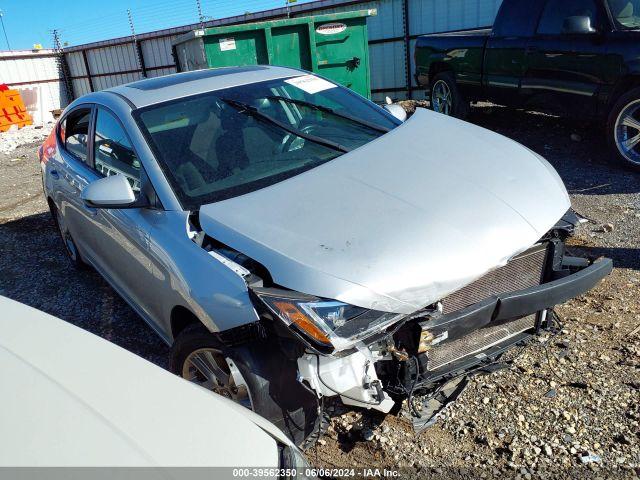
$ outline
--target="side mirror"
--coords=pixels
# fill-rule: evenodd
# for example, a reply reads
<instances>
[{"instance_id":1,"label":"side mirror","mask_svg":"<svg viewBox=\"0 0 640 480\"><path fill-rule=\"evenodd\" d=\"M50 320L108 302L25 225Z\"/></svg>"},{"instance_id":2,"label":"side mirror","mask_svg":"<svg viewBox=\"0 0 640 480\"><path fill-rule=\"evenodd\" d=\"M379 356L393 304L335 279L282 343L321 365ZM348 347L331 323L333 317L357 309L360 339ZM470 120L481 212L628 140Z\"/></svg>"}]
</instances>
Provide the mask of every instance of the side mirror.
<instances>
[{"instance_id":1,"label":"side mirror","mask_svg":"<svg viewBox=\"0 0 640 480\"><path fill-rule=\"evenodd\" d=\"M403 122L407 119L407 114L404 108L397 104L388 104L383 106L383 108L393 115L394 117Z\"/></svg>"},{"instance_id":2,"label":"side mirror","mask_svg":"<svg viewBox=\"0 0 640 480\"><path fill-rule=\"evenodd\" d=\"M81 195L82 200L90 207L99 208L117 209L132 208L138 208L143 206L144 201L136 201L136 197L129 182L125 176L121 174L116 174L102 178L91 183L84 188ZM140 195L141 200L144 197Z\"/></svg>"},{"instance_id":3,"label":"side mirror","mask_svg":"<svg viewBox=\"0 0 640 480\"><path fill-rule=\"evenodd\" d=\"M562 34L580 34L595 33L596 29L591 26L591 20L589 16L571 16L564 19L562 27Z\"/></svg>"}]
</instances>

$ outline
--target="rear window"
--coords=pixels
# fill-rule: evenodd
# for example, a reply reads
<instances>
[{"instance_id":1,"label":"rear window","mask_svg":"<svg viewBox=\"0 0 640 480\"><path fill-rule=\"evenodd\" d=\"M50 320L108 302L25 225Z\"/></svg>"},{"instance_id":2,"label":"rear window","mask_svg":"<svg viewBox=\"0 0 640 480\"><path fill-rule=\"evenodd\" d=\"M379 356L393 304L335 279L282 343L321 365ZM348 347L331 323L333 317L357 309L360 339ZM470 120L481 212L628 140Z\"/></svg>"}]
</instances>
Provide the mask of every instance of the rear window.
<instances>
[{"instance_id":1,"label":"rear window","mask_svg":"<svg viewBox=\"0 0 640 480\"><path fill-rule=\"evenodd\" d=\"M64 118L60 125L59 135L61 143L64 145L64 149L73 156L86 163L88 158L88 135L91 116L91 108L83 108L71 112Z\"/></svg>"},{"instance_id":2,"label":"rear window","mask_svg":"<svg viewBox=\"0 0 640 480\"><path fill-rule=\"evenodd\" d=\"M332 160L347 151L369 142L397 125L398 121L381 108L346 89L317 77L310 75L245 85L169 102L139 110L134 114L172 187L184 208L194 210L205 204L241 195L276 183Z\"/></svg>"},{"instance_id":3,"label":"rear window","mask_svg":"<svg viewBox=\"0 0 640 480\"><path fill-rule=\"evenodd\" d=\"M540 9L539 4L542 2L535 2L531 0L504 0L499 11L493 29L493 34L497 36L510 37L517 37L530 36L533 34Z\"/></svg>"}]
</instances>

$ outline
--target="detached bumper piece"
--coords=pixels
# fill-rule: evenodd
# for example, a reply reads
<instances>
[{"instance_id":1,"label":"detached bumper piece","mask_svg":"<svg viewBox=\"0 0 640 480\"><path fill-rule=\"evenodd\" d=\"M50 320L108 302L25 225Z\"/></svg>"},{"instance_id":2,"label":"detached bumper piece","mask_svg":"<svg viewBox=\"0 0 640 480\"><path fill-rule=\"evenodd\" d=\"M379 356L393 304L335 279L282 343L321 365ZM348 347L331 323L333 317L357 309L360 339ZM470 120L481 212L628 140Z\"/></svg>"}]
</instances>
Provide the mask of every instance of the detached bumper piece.
<instances>
[{"instance_id":1,"label":"detached bumper piece","mask_svg":"<svg viewBox=\"0 0 640 480\"><path fill-rule=\"evenodd\" d=\"M432 317L419 322L418 359L421 376L421 383L436 382L496 357L507 349L522 342L541 329L547 327L547 309L577 296L589 290L612 271L612 261L606 258L600 259L590 265L585 259L564 256L563 243L549 243L529 250L502 268L490 273L465 288L466 292L457 292L443 300L443 314L438 317ZM459 306L458 300L463 297L477 299L483 294L485 298L456 311L451 311L450 303ZM505 291L508 284L521 287L515 291Z\"/></svg>"}]
</instances>

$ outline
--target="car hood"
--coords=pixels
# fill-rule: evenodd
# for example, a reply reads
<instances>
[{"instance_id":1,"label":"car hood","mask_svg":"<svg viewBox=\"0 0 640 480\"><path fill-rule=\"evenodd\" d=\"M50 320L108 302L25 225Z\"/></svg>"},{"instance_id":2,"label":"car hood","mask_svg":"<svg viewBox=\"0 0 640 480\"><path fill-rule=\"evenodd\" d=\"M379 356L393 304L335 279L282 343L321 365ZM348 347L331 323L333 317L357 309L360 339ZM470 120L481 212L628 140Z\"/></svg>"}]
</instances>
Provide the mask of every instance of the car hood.
<instances>
[{"instance_id":1,"label":"car hood","mask_svg":"<svg viewBox=\"0 0 640 480\"><path fill-rule=\"evenodd\" d=\"M408 121L383 136L330 162L269 187L231 199L203 206L200 211L200 223L207 234L263 264L277 284L301 292L387 312L410 313L429 305L501 265L539 240L568 210L570 203L565 187L555 170L544 159L525 147L507 138L477 126L419 108Z\"/></svg>"}]
</instances>

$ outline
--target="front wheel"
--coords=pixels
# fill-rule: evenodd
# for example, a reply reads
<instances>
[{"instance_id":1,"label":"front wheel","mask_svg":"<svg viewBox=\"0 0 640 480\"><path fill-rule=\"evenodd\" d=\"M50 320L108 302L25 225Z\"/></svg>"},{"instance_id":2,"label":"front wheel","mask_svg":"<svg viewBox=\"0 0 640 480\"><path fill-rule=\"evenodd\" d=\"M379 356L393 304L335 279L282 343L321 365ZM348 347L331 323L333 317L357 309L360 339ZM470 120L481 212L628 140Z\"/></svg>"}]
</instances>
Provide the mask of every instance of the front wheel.
<instances>
[{"instance_id":1,"label":"front wheel","mask_svg":"<svg viewBox=\"0 0 640 480\"><path fill-rule=\"evenodd\" d=\"M318 403L314 395L297 381L297 364L284 356L278 348L275 342L266 341L249 343L232 347L226 346L200 324L194 324L183 331L176 339L171 349L170 368L177 375L226 397L252 410L273 423L279 428L295 443L303 449L311 447L324 431L327 425L326 417L318 410Z\"/></svg>"},{"instance_id":2,"label":"front wheel","mask_svg":"<svg viewBox=\"0 0 640 480\"><path fill-rule=\"evenodd\" d=\"M452 73L448 72L442 72L435 75L431 83L431 109L439 113L463 119L469 114L469 102L463 96L459 90Z\"/></svg>"},{"instance_id":3,"label":"front wheel","mask_svg":"<svg viewBox=\"0 0 640 480\"><path fill-rule=\"evenodd\" d=\"M607 134L611 160L617 163L640 171L640 86L621 96L611 110L608 117L607 124Z\"/></svg>"}]
</instances>

